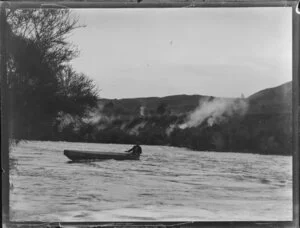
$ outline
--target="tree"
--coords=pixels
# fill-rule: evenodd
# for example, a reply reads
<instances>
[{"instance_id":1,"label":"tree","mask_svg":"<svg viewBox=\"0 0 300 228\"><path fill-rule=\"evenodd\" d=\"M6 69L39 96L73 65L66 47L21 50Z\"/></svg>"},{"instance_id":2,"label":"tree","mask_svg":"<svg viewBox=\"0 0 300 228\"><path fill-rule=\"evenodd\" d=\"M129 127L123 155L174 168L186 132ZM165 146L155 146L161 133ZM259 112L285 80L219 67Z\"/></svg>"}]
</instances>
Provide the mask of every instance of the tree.
<instances>
[{"instance_id":1,"label":"tree","mask_svg":"<svg viewBox=\"0 0 300 228\"><path fill-rule=\"evenodd\" d=\"M48 120L56 114L56 110L54 109L56 101L54 95L58 88L58 84L57 80L48 64L41 61L41 53L36 44L29 40L16 36L11 36L11 43L13 44L13 48L8 46L9 55L8 62L8 78L10 109L13 129L13 135L16 137L23 137L27 138L34 131L34 126L41 128L43 124L49 124ZM44 130L43 132L47 132L45 126L43 126Z\"/></svg>"},{"instance_id":2,"label":"tree","mask_svg":"<svg viewBox=\"0 0 300 228\"><path fill-rule=\"evenodd\" d=\"M83 74L76 73L69 65L69 61L78 55L77 48L67 41L67 37L74 29L78 28L78 19L69 10L63 9L21 9L17 10L12 10L8 12L7 20L8 24L6 33L7 41L8 61L7 61L10 101L10 111L12 114L12 133L15 138L36 138L43 139L48 137L53 133L53 129L58 113L64 112L80 116L84 115L86 108L95 105L97 100L97 91L95 86L92 81Z\"/></svg>"},{"instance_id":3,"label":"tree","mask_svg":"<svg viewBox=\"0 0 300 228\"><path fill-rule=\"evenodd\" d=\"M15 36L22 37L32 42L37 46L41 53L41 62L47 62L55 72L60 71L64 65L78 55L78 51L76 47L67 41L67 38L73 30L82 26L78 26L78 18L67 9L18 9L9 11L8 16L8 23L10 26L11 31Z\"/></svg>"},{"instance_id":4,"label":"tree","mask_svg":"<svg viewBox=\"0 0 300 228\"><path fill-rule=\"evenodd\" d=\"M56 95L59 101L59 106L60 104L59 110L70 114L82 116L85 114L85 110L89 107L94 107L97 103L98 95L97 97L98 92L97 88L93 81L86 76L86 75L82 73L78 73L73 70L71 66L66 66L63 71L58 74L58 85L59 87Z\"/></svg>"}]
</instances>

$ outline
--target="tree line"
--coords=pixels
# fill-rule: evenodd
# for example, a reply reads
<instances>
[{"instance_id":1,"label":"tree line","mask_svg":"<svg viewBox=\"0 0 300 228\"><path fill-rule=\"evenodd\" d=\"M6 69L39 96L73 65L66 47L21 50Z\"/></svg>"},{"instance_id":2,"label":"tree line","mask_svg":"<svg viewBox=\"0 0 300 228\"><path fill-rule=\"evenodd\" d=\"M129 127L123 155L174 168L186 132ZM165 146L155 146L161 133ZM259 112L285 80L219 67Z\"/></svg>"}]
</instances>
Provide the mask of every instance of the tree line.
<instances>
[{"instance_id":1,"label":"tree line","mask_svg":"<svg viewBox=\"0 0 300 228\"><path fill-rule=\"evenodd\" d=\"M188 113L176 114L170 114L166 105L159 104L152 114L140 115L137 108L135 114L128 114L119 107L112 107L112 102L109 101L104 107L99 114L102 118L97 118L92 121L84 121L81 119L70 119L52 140L61 140L77 142L109 143L124 144L160 145L182 147L198 151L207 151L230 152L267 154L288 155L292 155L292 115L283 113L279 114L268 113L252 114L247 114L243 116L236 114L229 116L224 116L224 121L211 125L208 120L197 126L184 128L179 127L186 121ZM162 114L161 110L163 105L166 109Z\"/></svg>"}]
</instances>

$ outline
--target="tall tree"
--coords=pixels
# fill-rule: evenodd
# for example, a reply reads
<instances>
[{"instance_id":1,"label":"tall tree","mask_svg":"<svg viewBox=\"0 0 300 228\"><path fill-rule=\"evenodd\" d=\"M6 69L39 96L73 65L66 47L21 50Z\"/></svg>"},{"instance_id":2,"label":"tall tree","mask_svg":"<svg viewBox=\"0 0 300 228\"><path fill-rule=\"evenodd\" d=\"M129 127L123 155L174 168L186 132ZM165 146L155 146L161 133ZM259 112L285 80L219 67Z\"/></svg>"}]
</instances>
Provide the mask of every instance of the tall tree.
<instances>
[{"instance_id":1,"label":"tall tree","mask_svg":"<svg viewBox=\"0 0 300 228\"><path fill-rule=\"evenodd\" d=\"M8 13L8 22L14 35L25 38L33 42L40 49L42 61L47 61L48 63L55 71L59 71L63 65L78 55L78 51L76 47L66 40L74 29L81 27L78 23L78 17L69 10L67 9L19 9L17 10L13 10Z\"/></svg>"},{"instance_id":2,"label":"tall tree","mask_svg":"<svg viewBox=\"0 0 300 228\"><path fill-rule=\"evenodd\" d=\"M59 87L56 96L61 101L59 109L64 112L74 115L83 116L85 113L86 108L95 106L97 103L97 98L98 91L96 86L92 80L88 78L84 73L78 73L73 70L71 66L66 66L63 70L59 72L58 77L58 83Z\"/></svg>"},{"instance_id":3,"label":"tall tree","mask_svg":"<svg viewBox=\"0 0 300 228\"><path fill-rule=\"evenodd\" d=\"M13 10L8 12L7 46L8 48L8 74L12 120L11 126L12 132L15 138L33 138L44 139L50 136L58 113L62 111L72 114L83 115L86 108L95 105L97 100L97 91L95 86L92 81L83 74L76 73L69 65L69 61L78 55L78 51L76 47L67 41L67 38L74 29L78 28L78 18L66 9L24 9L20 10Z\"/></svg>"}]
</instances>

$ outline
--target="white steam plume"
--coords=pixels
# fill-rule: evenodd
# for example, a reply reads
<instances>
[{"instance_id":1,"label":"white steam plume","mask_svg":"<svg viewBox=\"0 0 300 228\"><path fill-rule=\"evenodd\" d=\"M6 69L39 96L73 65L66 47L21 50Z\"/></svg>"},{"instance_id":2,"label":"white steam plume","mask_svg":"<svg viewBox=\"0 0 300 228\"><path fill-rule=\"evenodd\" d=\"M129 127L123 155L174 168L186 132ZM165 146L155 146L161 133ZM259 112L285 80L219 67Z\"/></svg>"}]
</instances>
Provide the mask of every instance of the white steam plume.
<instances>
[{"instance_id":1,"label":"white steam plume","mask_svg":"<svg viewBox=\"0 0 300 228\"><path fill-rule=\"evenodd\" d=\"M58 129L59 132L62 132L64 128L65 128L69 125L73 123L75 123L75 119L72 115L61 112L58 114L57 121L59 122Z\"/></svg>"},{"instance_id":2,"label":"white steam plume","mask_svg":"<svg viewBox=\"0 0 300 228\"><path fill-rule=\"evenodd\" d=\"M140 108L140 116L145 116L145 108L146 107L142 106Z\"/></svg>"},{"instance_id":3,"label":"white steam plume","mask_svg":"<svg viewBox=\"0 0 300 228\"><path fill-rule=\"evenodd\" d=\"M174 130L177 126L176 124L171 124L166 130L166 135L169 136L170 136L170 135Z\"/></svg>"},{"instance_id":4,"label":"white steam plume","mask_svg":"<svg viewBox=\"0 0 300 228\"><path fill-rule=\"evenodd\" d=\"M210 101L207 99L201 100L198 107L189 115L185 123L179 125L179 128L183 129L192 127L196 127L200 125L206 120L209 126L220 123L224 121L229 117L235 114L242 116L246 113L248 108L248 102L244 99L232 99L220 98L216 98Z\"/></svg>"},{"instance_id":5,"label":"white steam plume","mask_svg":"<svg viewBox=\"0 0 300 228\"><path fill-rule=\"evenodd\" d=\"M86 117L82 119L83 122L89 124L97 124L101 121L103 123L104 123L108 124L112 122L117 118L114 116L109 116L103 113L103 106L102 104L98 104L97 108L95 108L91 110L88 111Z\"/></svg>"},{"instance_id":6,"label":"white steam plume","mask_svg":"<svg viewBox=\"0 0 300 228\"><path fill-rule=\"evenodd\" d=\"M139 133L140 129L144 128L147 123L148 122L144 121L136 125L131 129L129 130L129 134L132 135L139 135L140 131Z\"/></svg>"}]
</instances>

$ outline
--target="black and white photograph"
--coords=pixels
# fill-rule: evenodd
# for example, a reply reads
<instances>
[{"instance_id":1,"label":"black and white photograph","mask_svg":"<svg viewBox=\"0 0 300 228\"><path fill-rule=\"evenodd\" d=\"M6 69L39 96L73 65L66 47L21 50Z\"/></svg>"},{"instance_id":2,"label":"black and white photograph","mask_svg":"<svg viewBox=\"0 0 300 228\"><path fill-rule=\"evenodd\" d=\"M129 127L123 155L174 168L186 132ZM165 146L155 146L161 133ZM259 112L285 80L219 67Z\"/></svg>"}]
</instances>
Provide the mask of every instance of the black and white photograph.
<instances>
[{"instance_id":1,"label":"black and white photograph","mask_svg":"<svg viewBox=\"0 0 300 228\"><path fill-rule=\"evenodd\" d=\"M8 90L9 168L9 215L11 221L65 222L144 222L169 221L293 221L293 176L292 61L292 8L285 7L167 8L73 8L40 8L6 9L6 61Z\"/></svg>"}]
</instances>

